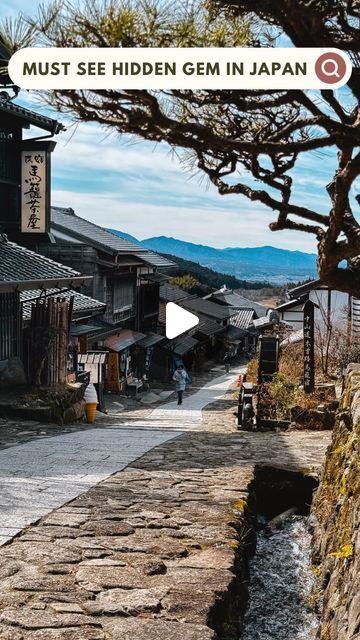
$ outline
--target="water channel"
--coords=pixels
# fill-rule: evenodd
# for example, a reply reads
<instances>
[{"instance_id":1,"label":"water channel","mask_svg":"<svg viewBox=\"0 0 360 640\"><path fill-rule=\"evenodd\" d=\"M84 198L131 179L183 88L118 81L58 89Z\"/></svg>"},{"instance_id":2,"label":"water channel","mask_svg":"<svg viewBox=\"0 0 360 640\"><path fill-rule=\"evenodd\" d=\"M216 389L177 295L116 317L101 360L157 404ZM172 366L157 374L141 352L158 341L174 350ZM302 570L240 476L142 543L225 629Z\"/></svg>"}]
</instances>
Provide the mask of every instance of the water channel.
<instances>
[{"instance_id":1,"label":"water channel","mask_svg":"<svg viewBox=\"0 0 360 640\"><path fill-rule=\"evenodd\" d=\"M241 640L314 640L319 623L318 617L309 607L309 599L314 583L314 577L311 571L311 536L308 530L306 516L293 516L270 535L264 527L258 532L256 553L250 565L249 606L245 617Z\"/></svg>"},{"instance_id":2,"label":"water channel","mask_svg":"<svg viewBox=\"0 0 360 640\"><path fill-rule=\"evenodd\" d=\"M318 486L316 479L295 473L268 468L258 469L254 489L257 506L257 537L255 554L250 563L249 603L244 619L240 640L315 640L319 624L318 616L311 607L311 593L314 587L315 578L311 568L311 536L308 525L308 518L314 489ZM290 508L295 513L277 521L271 519Z\"/></svg>"}]
</instances>

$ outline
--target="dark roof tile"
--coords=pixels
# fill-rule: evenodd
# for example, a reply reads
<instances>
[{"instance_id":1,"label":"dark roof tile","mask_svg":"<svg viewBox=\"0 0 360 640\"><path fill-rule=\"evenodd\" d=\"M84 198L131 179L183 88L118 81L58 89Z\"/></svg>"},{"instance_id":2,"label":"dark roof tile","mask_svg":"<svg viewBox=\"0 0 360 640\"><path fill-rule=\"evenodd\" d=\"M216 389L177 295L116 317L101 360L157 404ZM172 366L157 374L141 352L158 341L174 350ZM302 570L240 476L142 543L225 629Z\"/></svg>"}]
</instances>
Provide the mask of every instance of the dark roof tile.
<instances>
[{"instance_id":1,"label":"dark roof tile","mask_svg":"<svg viewBox=\"0 0 360 640\"><path fill-rule=\"evenodd\" d=\"M148 250L93 223L76 215L72 208L51 207L51 221L53 228L68 233L85 244L89 244L98 248L106 253L114 255L121 253L130 254L149 265L158 267L173 267L174 263L160 255Z\"/></svg>"},{"instance_id":2,"label":"dark roof tile","mask_svg":"<svg viewBox=\"0 0 360 640\"><path fill-rule=\"evenodd\" d=\"M65 129L63 125L57 121L41 114L37 113L19 105L9 101L0 100L0 113L7 114L14 117L17 117L31 125L36 126L53 134L56 134Z\"/></svg>"},{"instance_id":3,"label":"dark roof tile","mask_svg":"<svg viewBox=\"0 0 360 640\"><path fill-rule=\"evenodd\" d=\"M233 327L237 327L239 329L247 329L252 323L255 313L253 309L246 308L244 309L236 310L235 315L231 317L230 323Z\"/></svg>"},{"instance_id":4,"label":"dark roof tile","mask_svg":"<svg viewBox=\"0 0 360 640\"><path fill-rule=\"evenodd\" d=\"M168 302L175 302L184 299L189 298L191 294L190 294L179 287L169 283L165 283L160 286L160 298Z\"/></svg>"},{"instance_id":5,"label":"dark roof tile","mask_svg":"<svg viewBox=\"0 0 360 640\"><path fill-rule=\"evenodd\" d=\"M68 300L72 297L74 298L73 307L74 315L80 317L90 312L104 312L106 305L104 303L78 292L71 290L64 290L56 288L52 289L46 290L46 297L57 297ZM30 318L31 312L31 307L35 300L43 296L45 298L43 290L28 290L21 292L20 299L23 304L23 318L26 319Z\"/></svg>"},{"instance_id":6,"label":"dark roof tile","mask_svg":"<svg viewBox=\"0 0 360 640\"><path fill-rule=\"evenodd\" d=\"M181 305L192 312L197 313L197 312L205 316L219 320L224 320L230 317L237 312L226 306L221 305L202 298L191 298L188 300L181 301Z\"/></svg>"},{"instance_id":7,"label":"dark roof tile","mask_svg":"<svg viewBox=\"0 0 360 640\"><path fill-rule=\"evenodd\" d=\"M34 252L12 242L0 241L0 282L13 282L31 280L51 280L78 277L80 273L71 268L56 262L51 259Z\"/></svg>"}]
</instances>

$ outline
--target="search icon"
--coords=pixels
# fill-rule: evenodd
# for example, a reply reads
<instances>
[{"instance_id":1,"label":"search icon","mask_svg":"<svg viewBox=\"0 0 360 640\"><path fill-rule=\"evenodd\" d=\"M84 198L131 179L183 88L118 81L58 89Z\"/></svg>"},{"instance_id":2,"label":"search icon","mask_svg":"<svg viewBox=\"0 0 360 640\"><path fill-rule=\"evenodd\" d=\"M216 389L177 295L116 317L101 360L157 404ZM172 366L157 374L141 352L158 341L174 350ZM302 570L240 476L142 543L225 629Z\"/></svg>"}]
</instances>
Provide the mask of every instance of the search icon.
<instances>
[{"instance_id":1,"label":"search icon","mask_svg":"<svg viewBox=\"0 0 360 640\"><path fill-rule=\"evenodd\" d=\"M346 63L344 59L340 54L333 52L321 54L315 64L315 72L317 76L323 83L330 84L334 84L342 80L346 74Z\"/></svg>"},{"instance_id":2,"label":"search icon","mask_svg":"<svg viewBox=\"0 0 360 640\"><path fill-rule=\"evenodd\" d=\"M326 59L321 65L321 70L324 75L329 77L334 76L335 76L339 79L340 79L339 68L339 66L337 62L336 62L332 59Z\"/></svg>"}]
</instances>

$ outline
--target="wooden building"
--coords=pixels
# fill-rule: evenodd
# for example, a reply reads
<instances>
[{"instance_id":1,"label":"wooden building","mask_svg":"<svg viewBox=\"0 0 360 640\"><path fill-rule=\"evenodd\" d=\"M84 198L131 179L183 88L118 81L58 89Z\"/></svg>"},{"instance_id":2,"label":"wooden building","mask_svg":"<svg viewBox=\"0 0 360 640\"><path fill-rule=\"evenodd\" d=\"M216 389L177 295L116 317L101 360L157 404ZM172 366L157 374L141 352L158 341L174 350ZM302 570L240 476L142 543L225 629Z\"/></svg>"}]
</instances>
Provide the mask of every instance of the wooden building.
<instances>
[{"instance_id":1,"label":"wooden building","mask_svg":"<svg viewBox=\"0 0 360 640\"><path fill-rule=\"evenodd\" d=\"M280 316L281 320L294 330L299 330L303 328L303 311L304 305L307 300L311 300L315 306L315 326L321 331L331 326L337 327L346 329L349 325L353 334L360 337L360 314L358 310L360 306L359 299L353 297L345 293L330 289L319 280L313 280L288 291L289 300L276 308Z\"/></svg>"},{"instance_id":2,"label":"wooden building","mask_svg":"<svg viewBox=\"0 0 360 640\"><path fill-rule=\"evenodd\" d=\"M39 243L37 249L41 253L92 276L92 280L83 289L84 293L106 304L106 310L99 323L100 330L88 335L89 348L105 348L116 354L120 379L130 381L149 371L154 346L163 341L163 336L158 333L159 309L159 288L169 277L162 272L174 267L174 263L155 253L125 239L75 214L72 208L51 207L51 228L52 244ZM119 391L118 383L114 383Z\"/></svg>"},{"instance_id":3,"label":"wooden building","mask_svg":"<svg viewBox=\"0 0 360 640\"><path fill-rule=\"evenodd\" d=\"M85 284L89 278L70 268L55 262L32 251L7 240L3 235L0 239L0 360L7 360L16 356L21 357L23 350L22 334L23 324L23 310L22 305L28 291L37 291L39 295L46 295L47 289L59 291L64 289L68 290Z\"/></svg>"}]
</instances>

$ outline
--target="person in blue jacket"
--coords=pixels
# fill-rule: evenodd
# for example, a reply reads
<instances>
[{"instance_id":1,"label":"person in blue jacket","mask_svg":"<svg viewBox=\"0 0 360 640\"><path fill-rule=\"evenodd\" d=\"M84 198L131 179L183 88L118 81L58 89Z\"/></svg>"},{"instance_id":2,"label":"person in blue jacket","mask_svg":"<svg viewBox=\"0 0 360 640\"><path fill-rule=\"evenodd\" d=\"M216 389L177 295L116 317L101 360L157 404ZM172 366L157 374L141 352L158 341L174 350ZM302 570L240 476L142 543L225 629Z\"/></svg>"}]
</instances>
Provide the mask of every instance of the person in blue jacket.
<instances>
[{"instance_id":1,"label":"person in blue jacket","mask_svg":"<svg viewBox=\"0 0 360 640\"><path fill-rule=\"evenodd\" d=\"M177 393L178 397L178 405L182 405L183 394L186 388L187 376L186 372L181 364L179 364L173 375L173 380L175 383Z\"/></svg>"}]
</instances>

